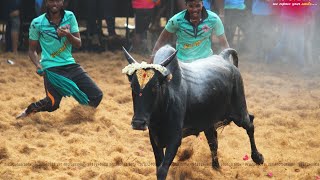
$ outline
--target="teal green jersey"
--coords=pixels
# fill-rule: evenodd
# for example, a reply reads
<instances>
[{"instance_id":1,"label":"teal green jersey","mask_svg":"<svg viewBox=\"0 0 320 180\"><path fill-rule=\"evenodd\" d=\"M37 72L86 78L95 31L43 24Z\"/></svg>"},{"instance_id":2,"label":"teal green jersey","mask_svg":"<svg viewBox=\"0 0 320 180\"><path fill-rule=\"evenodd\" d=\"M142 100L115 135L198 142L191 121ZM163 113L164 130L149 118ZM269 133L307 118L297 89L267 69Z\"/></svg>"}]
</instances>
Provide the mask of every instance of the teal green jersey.
<instances>
[{"instance_id":1,"label":"teal green jersey","mask_svg":"<svg viewBox=\"0 0 320 180\"><path fill-rule=\"evenodd\" d=\"M198 26L194 26L189 20L189 14L187 10L185 10L173 16L168 22L165 27L166 30L171 33L175 33L177 37L176 48L178 50L177 57L180 61L189 62L198 59L205 58L214 54L211 47L211 38L212 34L219 36L224 34L224 28L221 20L218 15L211 11L208 11L203 8L202 13L202 19Z\"/></svg>"},{"instance_id":2,"label":"teal green jersey","mask_svg":"<svg viewBox=\"0 0 320 180\"><path fill-rule=\"evenodd\" d=\"M59 37L57 34L57 28L60 27L65 26L69 27L71 33L79 32L78 24L74 15L71 11L63 11L63 18L58 26L50 22L48 18L46 13L34 19L31 23L29 30L29 40L35 40L39 41L42 50L40 63L44 70L51 67L62 66L75 63L75 61L71 53L72 49L72 46L66 37Z\"/></svg>"}]
</instances>

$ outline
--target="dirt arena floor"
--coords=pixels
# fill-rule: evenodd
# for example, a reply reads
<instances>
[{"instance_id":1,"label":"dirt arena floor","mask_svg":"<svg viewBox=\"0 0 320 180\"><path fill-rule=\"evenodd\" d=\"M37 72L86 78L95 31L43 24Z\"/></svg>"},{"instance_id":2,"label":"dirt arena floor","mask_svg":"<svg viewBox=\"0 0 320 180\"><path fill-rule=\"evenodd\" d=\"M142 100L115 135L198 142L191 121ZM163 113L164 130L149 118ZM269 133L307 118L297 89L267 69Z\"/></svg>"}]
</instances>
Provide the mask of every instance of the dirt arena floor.
<instances>
[{"instance_id":1,"label":"dirt arena floor","mask_svg":"<svg viewBox=\"0 0 320 180\"><path fill-rule=\"evenodd\" d=\"M22 120L16 120L15 116L32 102L40 99L45 96L42 78L36 75L34 67L26 54L15 55L4 53L0 53L0 179L96 179L100 180L125 179L135 180L156 179L156 169L154 165L154 158L147 131L132 131L130 124L133 113L130 87L126 76L120 72L127 64L121 51L97 54L91 53L75 53L74 56L101 88L104 94L102 102L96 110L80 106L73 98L63 98L59 109L51 113L44 112L33 115ZM248 55L240 54L239 66L243 76L245 86L248 108L251 113L255 115L255 134L257 147L264 156L265 163L259 166L255 165L250 157L250 145L245 130L232 123L224 128L218 130L219 149L218 154L222 170L217 172L211 168L211 157L205 136L202 132L199 137L189 137L184 139L176 157L169 171L168 179L195 179L199 180L218 179L295 179L320 180L320 78L319 65L314 65L309 68L303 68L285 63L266 64L253 59ZM12 65L6 62L10 58L16 63ZM141 60L141 56L133 54L136 59ZM249 156L247 161L245 155Z\"/></svg>"}]
</instances>

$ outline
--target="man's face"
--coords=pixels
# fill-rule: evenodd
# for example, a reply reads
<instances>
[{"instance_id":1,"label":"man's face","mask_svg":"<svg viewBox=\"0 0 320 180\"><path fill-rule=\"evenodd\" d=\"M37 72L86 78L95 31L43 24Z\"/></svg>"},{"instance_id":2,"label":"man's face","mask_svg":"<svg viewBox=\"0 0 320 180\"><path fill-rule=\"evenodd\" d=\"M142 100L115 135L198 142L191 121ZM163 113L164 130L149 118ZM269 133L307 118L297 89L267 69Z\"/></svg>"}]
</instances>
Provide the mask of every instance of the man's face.
<instances>
[{"instance_id":1,"label":"man's face","mask_svg":"<svg viewBox=\"0 0 320 180\"><path fill-rule=\"evenodd\" d=\"M200 0L193 0L195 1L190 1L186 3L187 9L188 13L189 11L190 17L190 21L192 22L196 21L194 22L199 22L201 18L201 13L203 6L203 2Z\"/></svg>"},{"instance_id":2,"label":"man's face","mask_svg":"<svg viewBox=\"0 0 320 180\"><path fill-rule=\"evenodd\" d=\"M63 4L63 0L46 0L46 5L49 11L50 12L54 14L60 12L61 8L62 10Z\"/></svg>"}]
</instances>

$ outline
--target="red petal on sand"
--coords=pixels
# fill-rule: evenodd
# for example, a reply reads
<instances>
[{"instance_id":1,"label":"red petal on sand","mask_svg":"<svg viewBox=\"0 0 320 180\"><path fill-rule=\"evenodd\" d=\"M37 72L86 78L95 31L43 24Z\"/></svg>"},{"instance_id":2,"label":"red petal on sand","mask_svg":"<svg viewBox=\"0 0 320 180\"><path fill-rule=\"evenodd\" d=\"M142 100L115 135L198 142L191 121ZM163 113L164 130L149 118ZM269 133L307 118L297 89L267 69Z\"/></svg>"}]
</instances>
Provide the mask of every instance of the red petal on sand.
<instances>
[{"instance_id":1,"label":"red petal on sand","mask_svg":"<svg viewBox=\"0 0 320 180\"><path fill-rule=\"evenodd\" d=\"M274 173L270 172L266 175L269 177L273 177L273 174Z\"/></svg>"},{"instance_id":2,"label":"red petal on sand","mask_svg":"<svg viewBox=\"0 0 320 180\"><path fill-rule=\"evenodd\" d=\"M243 161L244 159L245 161L249 159L249 157L250 156L246 155L243 157Z\"/></svg>"}]
</instances>

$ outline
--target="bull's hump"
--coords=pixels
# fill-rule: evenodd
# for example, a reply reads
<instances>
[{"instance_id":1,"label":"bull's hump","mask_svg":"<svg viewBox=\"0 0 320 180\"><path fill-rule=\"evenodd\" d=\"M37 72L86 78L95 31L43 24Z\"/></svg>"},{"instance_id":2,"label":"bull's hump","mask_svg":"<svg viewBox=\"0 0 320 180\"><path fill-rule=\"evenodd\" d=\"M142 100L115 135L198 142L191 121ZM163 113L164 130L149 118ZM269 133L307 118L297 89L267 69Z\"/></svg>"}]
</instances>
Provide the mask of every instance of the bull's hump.
<instances>
[{"instance_id":1,"label":"bull's hump","mask_svg":"<svg viewBox=\"0 0 320 180\"><path fill-rule=\"evenodd\" d=\"M175 52L175 49L169 45L166 45L162 47L156 52L153 63L155 64L159 64L161 63L171 55Z\"/></svg>"},{"instance_id":2,"label":"bull's hump","mask_svg":"<svg viewBox=\"0 0 320 180\"><path fill-rule=\"evenodd\" d=\"M217 78L222 75L227 76L231 75L232 71L232 65L228 62L223 59L219 56L216 58L207 58L203 59L190 63L180 63L180 66L182 70L182 76L185 80L190 81L200 81L198 82L205 81L210 81L213 79Z\"/></svg>"}]
</instances>

